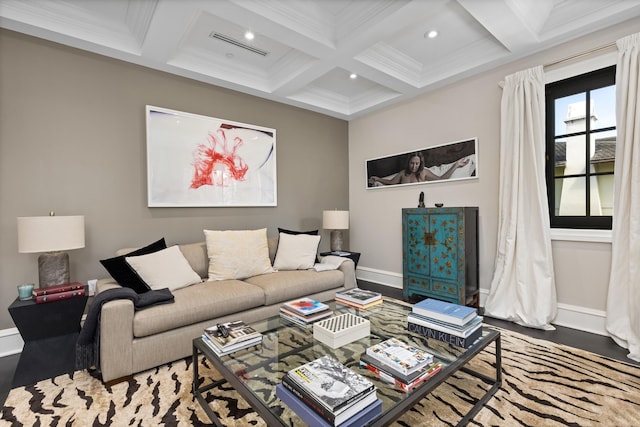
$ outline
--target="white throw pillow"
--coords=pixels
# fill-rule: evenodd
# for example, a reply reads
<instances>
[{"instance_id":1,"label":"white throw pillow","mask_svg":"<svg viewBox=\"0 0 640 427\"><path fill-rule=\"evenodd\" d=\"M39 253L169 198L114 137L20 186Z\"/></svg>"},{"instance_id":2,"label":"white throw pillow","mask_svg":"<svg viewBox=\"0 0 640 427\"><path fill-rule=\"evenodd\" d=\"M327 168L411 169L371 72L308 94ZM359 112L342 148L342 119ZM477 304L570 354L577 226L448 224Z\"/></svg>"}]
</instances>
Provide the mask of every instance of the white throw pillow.
<instances>
[{"instance_id":1,"label":"white throw pillow","mask_svg":"<svg viewBox=\"0 0 640 427\"><path fill-rule=\"evenodd\" d=\"M273 273L273 269L269 257L269 252L267 238L267 228L256 230L228 230L224 231L204 230L209 260L208 280L212 281L232 279L243 279L262 274Z\"/></svg>"},{"instance_id":2,"label":"white throw pillow","mask_svg":"<svg viewBox=\"0 0 640 427\"><path fill-rule=\"evenodd\" d=\"M197 283L202 282L202 278L193 270L177 245L171 247L149 254L129 257L125 257L126 262L130 265L148 286L152 289L160 289L167 288L174 290Z\"/></svg>"},{"instance_id":3,"label":"white throw pillow","mask_svg":"<svg viewBox=\"0 0 640 427\"><path fill-rule=\"evenodd\" d=\"M301 234L293 235L280 232L278 245L273 267L278 270L296 270L313 268L316 258L318 248L321 236L317 235Z\"/></svg>"}]
</instances>

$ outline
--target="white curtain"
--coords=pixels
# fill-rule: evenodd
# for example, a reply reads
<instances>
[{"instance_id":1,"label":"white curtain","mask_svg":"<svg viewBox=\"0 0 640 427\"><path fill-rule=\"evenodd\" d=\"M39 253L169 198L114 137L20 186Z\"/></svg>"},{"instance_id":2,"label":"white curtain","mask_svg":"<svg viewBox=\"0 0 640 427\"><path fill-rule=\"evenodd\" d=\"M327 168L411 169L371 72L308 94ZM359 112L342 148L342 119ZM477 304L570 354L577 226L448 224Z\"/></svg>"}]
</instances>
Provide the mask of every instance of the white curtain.
<instances>
[{"instance_id":1,"label":"white curtain","mask_svg":"<svg viewBox=\"0 0 640 427\"><path fill-rule=\"evenodd\" d=\"M612 256L607 305L607 330L619 345L630 350L627 357L640 362L640 104L640 33L623 38L617 41L618 53L616 76L616 106L617 136L615 170L613 227L612 234Z\"/></svg>"},{"instance_id":2,"label":"white curtain","mask_svg":"<svg viewBox=\"0 0 640 427\"><path fill-rule=\"evenodd\" d=\"M551 330L555 328L549 323L556 317L557 309L545 176L545 95L543 70L541 66L506 76L501 104L500 171L498 242L494 274L489 295L485 304L485 315L512 321L525 326Z\"/></svg>"}]
</instances>

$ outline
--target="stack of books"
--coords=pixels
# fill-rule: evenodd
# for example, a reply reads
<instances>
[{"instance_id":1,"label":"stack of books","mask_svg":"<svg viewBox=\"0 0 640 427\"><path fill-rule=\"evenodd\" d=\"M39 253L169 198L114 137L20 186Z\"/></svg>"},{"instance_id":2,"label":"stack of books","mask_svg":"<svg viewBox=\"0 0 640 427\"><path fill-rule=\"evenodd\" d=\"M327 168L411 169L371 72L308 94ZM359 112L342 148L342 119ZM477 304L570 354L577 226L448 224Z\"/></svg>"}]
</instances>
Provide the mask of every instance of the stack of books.
<instances>
[{"instance_id":1,"label":"stack of books","mask_svg":"<svg viewBox=\"0 0 640 427\"><path fill-rule=\"evenodd\" d=\"M79 282L73 282L71 283L63 284L40 288L34 288L32 293L35 298L36 303L43 303L56 301L69 298L84 296L86 295L85 286Z\"/></svg>"},{"instance_id":2,"label":"stack of books","mask_svg":"<svg viewBox=\"0 0 640 427\"><path fill-rule=\"evenodd\" d=\"M324 356L289 371L283 378L282 383L276 386L276 395L300 417L303 421L312 426L339 426L344 427L361 426L366 424L382 412L382 401L377 397L375 385L360 374L348 368L330 356Z\"/></svg>"},{"instance_id":3,"label":"stack of books","mask_svg":"<svg viewBox=\"0 0 640 427\"><path fill-rule=\"evenodd\" d=\"M382 379L395 385L401 389L408 392L433 376L442 369L442 363L434 359L433 355L417 347L408 344L394 337L368 348L365 353L361 355L360 366L374 372Z\"/></svg>"},{"instance_id":4,"label":"stack of books","mask_svg":"<svg viewBox=\"0 0 640 427\"><path fill-rule=\"evenodd\" d=\"M477 314L477 309L448 302L428 298L414 305L411 313L408 314L408 330L429 338L433 338L463 348L469 348L482 334L482 317Z\"/></svg>"},{"instance_id":5,"label":"stack of books","mask_svg":"<svg viewBox=\"0 0 640 427\"><path fill-rule=\"evenodd\" d=\"M205 329L202 335L202 340L219 356L227 355L242 349L257 345L262 342L262 334L258 332L252 327L246 324L242 321L235 321L215 325Z\"/></svg>"},{"instance_id":6,"label":"stack of books","mask_svg":"<svg viewBox=\"0 0 640 427\"><path fill-rule=\"evenodd\" d=\"M346 291L337 292L334 299L339 303L363 310L369 309L377 306L383 303L382 294L377 292L356 288L345 290Z\"/></svg>"},{"instance_id":7,"label":"stack of books","mask_svg":"<svg viewBox=\"0 0 640 427\"><path fill-rule=\"evenodd\" d=\"M303 298L284 303L280 308L280 317L290 322L303 327L312 327L312 324L317 321L331 316L333 312L328 305L310 298Z\"/></svg>"}]
</instances>

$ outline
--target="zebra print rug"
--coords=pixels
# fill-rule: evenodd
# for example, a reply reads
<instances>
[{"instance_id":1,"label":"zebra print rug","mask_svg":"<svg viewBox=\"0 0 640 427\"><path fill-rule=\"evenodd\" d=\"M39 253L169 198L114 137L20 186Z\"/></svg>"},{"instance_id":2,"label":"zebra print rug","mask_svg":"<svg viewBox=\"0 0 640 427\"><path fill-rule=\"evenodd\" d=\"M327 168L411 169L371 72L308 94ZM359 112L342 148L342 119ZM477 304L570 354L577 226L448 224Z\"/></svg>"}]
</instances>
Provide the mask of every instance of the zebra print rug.
<instances>
[{"instance_id":1,"label":"zebra print rug","mask_svg":"<svg viewBox=\"0 0 640 427\"><path fill-rule=\"evenodd\" d=\"M610 360L585 351L532 338L502 329L503 386L469 424L475 426L594 426L640 426L640 367ZM205 413L191 395L192 373L191 359L185 359L138 374L132 380L108 387L84 370L11 390L1 413L0 425L15 426L57 425L72 426L191 426L211 425ZM483 386L468 376L462 372L449 380L396 422L395 426L454 426L483 391ZM264 422L227 383L207 394L207 400L226 426L264 426ZM490 374L492 357L481 354L472 361L474 369ZM215 378L221 377L201 359L201 374Z\"/></svg>"}]
</instances>

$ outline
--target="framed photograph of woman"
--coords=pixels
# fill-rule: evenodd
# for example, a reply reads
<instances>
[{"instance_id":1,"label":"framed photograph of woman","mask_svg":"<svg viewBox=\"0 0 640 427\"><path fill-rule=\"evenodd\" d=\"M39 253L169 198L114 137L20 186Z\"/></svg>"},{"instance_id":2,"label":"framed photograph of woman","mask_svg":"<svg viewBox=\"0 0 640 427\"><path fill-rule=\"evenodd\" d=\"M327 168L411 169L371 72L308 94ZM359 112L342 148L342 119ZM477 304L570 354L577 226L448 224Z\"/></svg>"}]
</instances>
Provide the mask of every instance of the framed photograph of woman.
<instances>
[{"instance_id":1,"label":"framed photograph of woman","mask_svg":"<svg viewBox=\"0 0 640 427\"><path fill-rule=\"evenodd\" d=\"M366 184L369 189L381 188L390 186L420 184L478 178L477 137L465 140L458 141L441 145L409 151L388 156L371 159L366 161Z\"/></svg>"}]
</instances>

